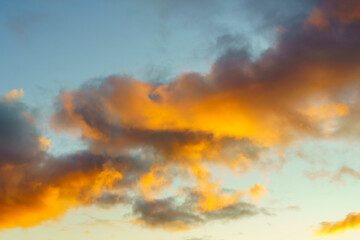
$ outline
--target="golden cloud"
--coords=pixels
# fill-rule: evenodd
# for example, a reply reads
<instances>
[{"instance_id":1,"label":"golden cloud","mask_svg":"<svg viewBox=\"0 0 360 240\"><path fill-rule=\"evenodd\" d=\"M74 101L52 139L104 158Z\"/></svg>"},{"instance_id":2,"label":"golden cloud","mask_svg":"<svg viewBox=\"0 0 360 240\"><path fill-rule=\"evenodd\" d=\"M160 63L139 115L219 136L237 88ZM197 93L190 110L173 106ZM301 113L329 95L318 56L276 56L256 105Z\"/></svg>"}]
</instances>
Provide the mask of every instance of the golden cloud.
<instances>
[{"instance_id":1,"label":"golden cloud","mask_svg":"<svg viewBox=\"0 0 360 240\"><path fill-rule=\"evenodd\" d=\"M346 218L340 221L334 222L326 222L322 223L320 227L315 233L316 236L321 236L338 234L343 233L346 231L351 230L359 229L360 227L360 213L349 213L346 217Z\"/></svg>"}]
</instances>

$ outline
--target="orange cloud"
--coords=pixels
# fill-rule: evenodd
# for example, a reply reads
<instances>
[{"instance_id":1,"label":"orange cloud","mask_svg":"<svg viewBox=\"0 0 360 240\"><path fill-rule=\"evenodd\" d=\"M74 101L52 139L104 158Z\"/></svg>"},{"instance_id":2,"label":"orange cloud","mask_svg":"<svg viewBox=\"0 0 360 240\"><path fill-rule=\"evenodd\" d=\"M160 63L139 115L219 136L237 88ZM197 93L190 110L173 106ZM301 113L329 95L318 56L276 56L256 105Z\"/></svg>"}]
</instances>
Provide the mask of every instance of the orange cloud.
<instances>
[{"instance_id":1,"label":"orange cloud","mask_svg":"<svg viewBox=\"0 0 360 240\"><path fill-rule=\"evenodd\" d=\"M46 138L43 136L42 136L38 138L38 141L40 145L40 149L44 151L46 151L50 148L51 144L51 140Z\"/></svg>"},{"instance_id":2,"label":"orange cloud","mask_svg":"<svg viewBox=\"0 0 360 240\"><path fill-rule=\"evenodd\" d=\"M11 193L7 192L7 199L0 198L0 229L6 228L19 227L25 228L37 225L42 222L51 219L56 219L70 209L80 206L91 204L97 198L101 196L104 191L111 190L115 182L122 179L122 174L112 169L105 169L101 171L94 171L86 173L78 172L63 176L57 181L47 185L41 182L31 182L29 191L24 191L16 194L14 199ZM9 172L16 173L16 169L12 168ZM18 188L16 191L22 190Z\"/></svg>"},{"instance_id":3,"label":"orange cloud","mask_svg":"<svg viewBox=\"0 0 360 240\"><path fill-rule=\"evenodd\" d=\"M360 213L351 213L346 216L346 218L340 221L336 222L326 222L322 223L320 227L315 233L316 236L321 236L338 234L343 233L346 231L351 230L359 229L360 227Z\"/></svg>"},{"instance_id":4,"label":"orange cloud","mask_svg":"<svg viewBox=\"0 0 360 240\"><path fill-rule=\"evenodd\" d=\"M67 210L80 206L85 206L94 203L106 193L113 191L117 182L122 179L122 166L115 166L117 161L110 161L101 156L92 156L85 152L56 158L50 155L45 151L51 142L39 134L34 124L24 114L24 108L21 102L0 101L0 225L0 229L18 227L29 227L37 225L46 220L55 219L65 214Z\"/></svg>"},{"instance_id":5,"label":"orange cloud","mask_svg":"<svg viewBox=\"0 0 360 240\"><path fill-rule=\"evenodd\" d=\"M230 206L235 205L239 202L244 193L240 191L235 191L235 193L224 193L222 188L219 182L212 181L210 172L204 165L200 163L196 163L189 167L192 172L196 178L198 184L192 190L193 192L198 198L195 210L203 213L220 210Z\"/></svg>"},{"instance_id":6,"label":"orange cloud","mask_svg":"<svg viewBox=\"0 0 360 240\"><path fill-rule=\"evenodd\" d=\"M346 104L342 103L329 102L331 103L324 104L317 106L312 106L307 109L305 109L305 114L309 116L313 121L321 121L334 117L343 116L349 114L349 108Z\"/></svg>"},{"instance_id":7,"label":"orange cloud","mask_svg":"<svg viewBox=\"0 0 360 240\"><path fill-rule=\"evenodd\" d=\"M11 101L22 98L24 96L24 92L22 88L19 90L16 89L12 90L5 95L5 100L10 101Z\"/></svg>"},{"instance_id":8,"label":"orange cloud","mask_svg":"<svg viewBox=\"0 0 360 240\"><path fill-rule=\"evenodd\" d=\"M162 190L166 189L166 188L170 187L171 184L170 179L168 179L166 175L167 167L163 167L155 166L157 167L152 167L150 171L143 175L140 179L138 183L145 200L150 200Z\"/></svg>"},{"instance_id":9,"label":"orange cloud","mask_svg":"<svg viewBox=\"0 0 360 240\"><path fill-rule=\"evenodd\" d=\"M269 193L267 191L265 187L266 186L261 185L256 183L252 188L247 191L247 192L250 196L252 199L257 201L261 198L265 196L265 195Z\"/></svg>"}]
</instances>

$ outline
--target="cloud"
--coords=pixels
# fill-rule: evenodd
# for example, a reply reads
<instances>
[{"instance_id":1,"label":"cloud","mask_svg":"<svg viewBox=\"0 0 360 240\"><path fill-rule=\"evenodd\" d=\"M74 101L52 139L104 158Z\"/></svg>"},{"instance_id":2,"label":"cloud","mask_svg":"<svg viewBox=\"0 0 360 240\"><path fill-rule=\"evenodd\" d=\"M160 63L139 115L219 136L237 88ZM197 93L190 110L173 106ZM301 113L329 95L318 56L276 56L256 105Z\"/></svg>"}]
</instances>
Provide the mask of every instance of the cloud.
<instances>
[{"instance_id":1,"label":"cloud","mask_svg":"<svg viewBox=\"0 0 360 240\"><path fill-rule=\"evenodd\" d=\"M125 157L119 156L114 158L82 152L56 158L46 153L37 140L41 137L34 125L29 122L23 113L28 110L21 102L5 101L0 100L0 228L27 227L36 225L46 220L52 219L62 215L70 208L92 204L107 199L102 195L113 190L115 183L127 185L129 180L128 175L141 170L135 166L137 159L129 160ZM127 168L129 173L121 174Z\"/></svg>"},{"instance_id":2,"label":"cloud","mask_svg":"<svg viewBox=\"0 0 360 240\"><path fill-rule=\"evenodd\" d=\"M4 100L11 101L16 100L22 98L24 96L24 92L22 88L19 90L16 89L12 90L6 94L4 98L6 99Z\"/></svg>"},{"instance_id":3,"label":"cloud","mask_svg":"<svg viewBox=\"0 0 360 240\"><path fill-rule=\"evenodd\" d=\"M154 198L155 197L153 196L158 194L158 192L163 191L169 188L171 183L172 177L169 173L167 168L163 168L158 166L154 167L152 167L152 169L141 177L138 184L145 199L150 199L150 200Z\"/></svg>"},{"instance_id":4,"label":"cloud","mask_svg":"<svg viewBox=\"0 0 360 240\"><path fill-rule=\"evenodd\" d=\"M134 214L142 214L141 222L151 226L163 227L173 231L175 227L179 230L184 230L196 226L204 221L201 213L193 211L196 203L191 199L192 209L187 207L187 212L183 212L177 207L169 206L170 212L162 213L169 216L155 216L149 219L144 217L149 213L142 207L144 203L156 207L169 203L160 199L153 199L152 191L162 190L172 177L168 172L167 168L152 167L152 160L147 156L143 158L129 154L112 156L107 154L98 154L88 151L80 152L55 158L44 151L44 143L37 141L42 138L35 125L28 121L26 116L27 108L22 102L0 101L0 210L0 228L31 227L50 219L55 219L63 215L70 209L82 206L88 206L95 204L107 208L119 203L133 205ZM132 196L146 196L145 191L150 191L149 199L140 201L134 200ZM207 186L205 181L210 181L210 174L207 179L203 180L202 185ZM181 224L177 221L182 221L184 228L180 228ZM158 174L160 174L160 182L158 183ZM136 191L141 188L141 193ZM230 204L236 204L235 200ZM222 208L227 207L226 203ZM224 195L219 195L222 199ZM163 178L161 174L165 174Z\"/></svg>"},{"instance_id":5,"label":"cloud","mask_svg":"<svg viewBox=\"0 0 360 240\"><path fill-rule=\"evenodd\" d=\"M315 138L348 137L350 123L359 120L356 110L357 99L345 97L357 91L360 60L360 23L355 13L348 13L352 16L346 19L347 10L342 7L345 2L337 1L322 1L304 21L295 21L293 27L280 32L275 45L254 61L245 49L230 49L217 59L208 74L190 73L183 73L168 83L145 82L131 77L113 76L90 83L74 91L65 91L59 95L56 110L52 118L52 129L61 132L79 132L93 154L105 153L109 155L128 154L135 149L139 149L152 159L150 171L141 177L139 185L144 199L154 208L167 209L173 213L165 228L176 229L195 225L198 214L214 216L217 211L221 211L242 201L246 190L237 189L230 193L224 193L222 184L214 179L205 164L225 165L230 169L247 171L258 164L260 156L267 149L285 146L299 140L311 137ZM183 212L166 200L158 199L162 189L172 187L172 179L166 172L171 168L183 169L196 182L190 189L195 212ZM160 226L166 216L159 214L157 218L139 217L141 223L153 226ZM263 195L266 191L261 185L256 185L248 192L255 199ZM143 216L148 216L140 203L136 203L134 212ZM224 38L225 42L220 44L234 44L235 38ZM335 6L341 6L339 11Z\"/></svg>"},{"instance_id":6,"label":"cloud","mask_svg":"<svg viewBox=\"0 0 360 240\"><path fill-rule=\"evenodd\" d=\"M344 176L348 176L352 177L356 179L360 179L360 172L355 170L354 169L347 166L344 166L339 169L339 171L333 176L334 180L340 181L342 180Z\"/></svg>"},{"instance_id":7,"label":"cloud","mask_svg":"<svg viewBox=\"0 0 360 240\"><path fill-rule=\"evenodd\" d=\"M51 140L46 138L43 136L39 137L38 140L40 145L40 149L44 151L48 150L51 146Z\"/></svg>"},{"instance_id":8,"label":"cloud","mask_svg":"<svg viewBox=\"0 0 360 240\"><path fill-rule=\"evenodd\" d=\"M255 167L259 167L263 161L259 160L267 149L280 148L307 138L327 138L343 136L348 137L346 127L360 118L355 113L356 100L346 98L348 91L357 91L360 60L360 21L345 22L333 15L326 15L330 24L324 29L309 26L308 19L281 33L274 47L268 50L255 60L251 59L250 54L244 49L231 49L217 59L208 74L190 73L183 73L168 83L145 82L131 77L112 76L90 83L76 90L63 92L59 95L55 112L52 117L52 127L57 132L79 132L92 153L114 156L121 154L126 155L138 149L148 157L151 171L139 177L138 190L146 201L156 201L164 194L161 190L174 188L173 180L167 172L171 169L183 169L190 179L178 174L180 179L192 182L190 190L195 199L193 212L202 214L216 212L243 201L246 190L255 200L267 191L258 185L251 190L237 189L230 193L223 192L222 182L215 179L206 164L222 165L237 171L248 171ZM147 219L142 219L144 224L150 224ZM175 217L172 224L178 221ZM318 9L324 8L319 4Z\"/></svg>"},{"instance_id":9,"label":"cloud","mask_svg":"<svg viewBox=\"0 0 360 240\"><path fill-rule=\"evenodd\" d=\"M153 227L162 227L166 229L174 231L185 230L192 228L204 220L198 215L185 206L177 206L174 199L168 198L169 199L164 199L152 201L149 202L141 199L137 200L133 206L133 210L134 214L138 214L139 218L133 222L147 225Z\"/></svg>"},{"instance_id":10,"label":"cloud","mask_svg":"<svg viewBox=\"0 0 360 240\"><path fill-rule=\"evenodd\" d=\"M344 24L349 24L354 22L360 19L360 6L357 0L322 0L320 6L314 9L307 19L309 23L313 24L315 26L320 28L324 28L330 25L330 22L335 20L339 21Z\"/></svg>"},{"instance_id":11,"label":"cloud","mask_svg":"<svg viewBox=\"0 0 360 240\"><path fill-rule=\"evenodd\" d=\"M252 199L257 200L258 200L263 197L268 193L265 187L265 186L259 184L255 184L248 192Z\"/></svg>"},{"instance_id":12,"label":"cloud","mask_svg":"<svg viewBox=\"0 0 360 240\"><path fill-rule=\"evenodd\" d=\"M301 209L301 207L296 205L289 205L291 206L286 206L288 207L284 208L284 210L295 211L300 211Z\"/></svg>"},{"instance_id":13,"label":"cloud","mask_svg":"<svg viewBox=\"0 0 360 240\"><path fill-rule=\"evenodd\" d=\"M251 61L246 50L228 52L217 60L208 74L184 73L168 84L156 84L125 77L113 76L97 83L75 91L65 92L59 96L59 109L53 117L54 128L60 130L80 130L84 138L96 146L108 148L118 145L131 148L137 146L151 145L157 152L174 151L187 153L192 152L191 158L197 157L210 158L218 154L219 143L225 138L232 138L236 140L247 139L255 144L268 147L286 143L300 136L322 137L337 128L328 126L337 125L339 118L349 115L350 103L336 97L345 88L357 82L360 47L358 43L360 36L358 29L358 21L351 24L335 25L325 31L314 29L306 29L286 32L279 39L276 47L270 49L255 61ZM190 144L176 143L175 134L192 143ZM211 152L206 150L212 146L216 149ZM154 141L143 142L146 137ZM145 136L139 139L133 136L141 135ZM334 120L332 124L326 120Z\"/></svg>"},{"instance_id":14,"label":"cloud","mask_svg":"<svg viewBox=\"0 0 360 240\"><path fill-rule=\"evenodd\" d=\"M168 83L145 82L131 77L113 76L88 83L78 89L61 92L57 99L51 121L52 130L62 133L79 134L88 148L84 151L63 156L55 157L44 151L49 142L42 138L37 128L26 118L27 108L19 101L0 99L0 228L27 227L61 216L72 208L97 204L106 208L118 203L131 205L136 219L131 222L153 227L158 227L173 231L190 229L210 221L232 219L270 213L264 209L245 201L247 196L256 201L267 192L265 187L257 182L249 189L233 189L229 192L224 191L223 181L215 178L212 169L222 165L237 173L242 173L272 162L264 162L264 154L303 139L314 138L348 137L360 131L350 131L349 126L359 120L360 114L356 107L360 99L344 97L358 90L360 70L360 24L356 14L350 11L350 17L345 17L348 8L337 10L322 2L317 8L329 22L320 29L315 20L310 18L294 23L294 27L279 34L276 44L254 61L245 49L231 49L217 59L207 74L193 73L183 73ZM358 176L356 172L344 168L341 174ZM186 187L175 185L175 180L186 182ZM285 162L283 153L279 151L281 164ZM15 90L15 97L22 94Z\"/></svg>"},{"instance_id":15,"label":"cloud","mask_svg":"<svg viewBox=\"0 0 360 240\"><path fill-rule=\"evenodd\" d=\"M358 229L360 226L360 213L349 213L346 217L346 218L340 221L334 222L323 222L320 227L315 233L315 235L320 236L337 234L344 233L345 231Z\"/></svg>"},{"instance_id":16,"label":"cloud","mask_svg":"<svg viewBox=\"0 0 360 240\"><path fill-rule=\"evenodd\" d=\"M323 179L330 179L331 181L342 182L343 182L345 177L351 177L355 179L360 179L360 172L352 168L345 165L340 168L337 171L333 172L327 170L313 171L305 171L304 175L308 178L312 180Z\"/></svg>"},{"instance_id":17,"label":"cloud","mask_svg":"<svg viewBox=\"0 0 360 240\"><path fill-rule=\"evenodd\" d=\"M249 203L243 202L239 202L239 203L231 205L228 206L220 210L209 212L205 214L207 220L227 220L236 219L240 218L253 216L259 214L259 213L268 214L266 210L258 208L254 205Z\"/></svg>"},{"instance_id":18,"label":"cloud","mask_svg":"<svg viewBox=\"0 0 360 240\"><path fill-rule=\"evenodd\" d=\"M192 201L187 201L184 203L178 203L173 197L164 199L152 201L146 201L142 199L138 199L133 206L133 210L134 214L139 216L134 222L140 224L144 224L150 227L159 227L159 226L171 231L178 231L190 229L206 223L206 222L218 220L230 220L254 216L261 213L266 213L265 209L261 209L252 204L244 202L239 202L237 203L218 210L204 213L195 212L190 209L192 209L191 205L196 203Z\"/></svg>"}]
</instances>

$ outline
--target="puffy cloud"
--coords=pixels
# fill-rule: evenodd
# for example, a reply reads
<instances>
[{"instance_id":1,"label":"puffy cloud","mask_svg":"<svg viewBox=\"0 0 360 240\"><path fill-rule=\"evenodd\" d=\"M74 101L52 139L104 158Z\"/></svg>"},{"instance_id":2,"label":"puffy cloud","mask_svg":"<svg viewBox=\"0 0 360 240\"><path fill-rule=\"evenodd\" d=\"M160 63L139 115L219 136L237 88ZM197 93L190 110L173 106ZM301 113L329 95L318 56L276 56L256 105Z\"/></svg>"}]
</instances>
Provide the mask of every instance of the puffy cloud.
<instances>
[{"instance_id":1,"label":"puffy cloud","mask_svg":"<svg viewBox=\"0 0 360 240\"><path fill-rule=\"evenodd\" d=\"M137 217L133 222L173 230L184 230L212 220L229 219L253 215L267 211L244 201L245 194L256 200L267 192L264 186L256 184L249 190L235 189L231 192L225 192L221 181L215 179L208 165L222 165L234 171L243 172L255 167L266 149L284 146L305 137L329 137L348 136L350 123L358 121L360 115L356 107L359 102L356 98L347 99L343 93L358 91L360 70L360 25L356 12L341 6L339 11L333 7L355 1L323 1L305 22L283 32L274 46L254 61L244 49L228 51L216 60L208 74L184 73L165 84L146 82L128 77L112 76L86 85L76 90L63 92L59 95L51 122L53 130L60 132L79 133L89 149L82 152L60 157L51 156L44 150L49 142L42 138L35 126L26 117L26 108L18 101L0 100L0 228L27 227L64 214L69 208L97 204L107 207L117 203L132 204L133 212ZM174 188L182 193L176 198L164 194L161 190ZM174 178L189 182L187 188L177 189Z\"/></svg>"},{"instance_id":2,"label":"puffy cloud","mask_svg":"<svg viewBox=\"0 0 360 240\"><path fill-rule=\"evenodd\" d=\"M172 158L213 158L218 155L222 139L231 138L236 140L247 139L255 144L267 147L286 143L299 136L322 136L336 128L323 126L329 118L341 118L348 115L351 108L345 100L339 99L337 95L347 87L357 83L359 72L359 23L355 21L350 24L333 25L325 30L309 29L286 31L278 40L276 47L268 50L257 61L251 61L246 51L229 51L217 60L208 74L184 73L168 84L156 84L125 77L112 76L97 83L71 92L65 92L59 96L58 110L53 117L53 128L60 130L80 130L84 138L96 147L115 148L119 146L130 148L149 145L162 154L170 154ZM320 96L323 103L320 107L313 104ZM179 143L177 138L191 143ZM154 141L143 141L147 137ZM135 138L142 134L141 140Z\"/></svg>"},{"instance_id":3,"label":"puffy cloud","mask_svg":"<svg viewBox=\"0 0 360 240\"><path fill-rule=\"evenodd\" d=\"M295 141L309 137L336 137L345 135L350 122L354 122L359 119L356 110L357 100L344 97L358 91L358 77L360 73L360 23L354 16L350 22L339 15L331 5L321 3L304 22L281 33L274 47L266 51L257 60L252 60L249 53L243 49L228 51L216 60L208 74L191 73L183 73L170 82L162 84L143 81L129 77L113 76L91 83L77 90L63 92L58 96L57 108L52 118L53 130L71 132L78 131L93 153L105 153L109 155L128 154L134 150L139 149L151 159L151 171L141 176L138 185L143 198L150 203L161 201L161 190L174 187L172 178L166 173L170 166L184 170L196 182L190 189L191 195L195 199L192 205L196 214L205 214L223 210L242 201L246 192L254 200L264 195L267 190L261 185L254 185L251 190L237 189L230 193L225 193L221 181L215 180L205 164L225 165L230 169L246 171L257 165L264 151L269 148L285 146ZM173 228L184 225L175 217L167 228ZM150 220L141 218L142 223L151 225ZM309 24L318 26L313 28Z\"/></svg>"},{"instance_id":4,"label":"puffy cloud","mask_svg":"<svg viewBox=\"0 0 360 240\"><path fill-rule=\"evenodd\" d=\"M57 109L52 118L52 127L58 131L78 131L93 153L106 153L111 156L128 153L135 149L140 149L152 158L152 170L140 178L139 187L147 202L157 204L164 204L159 197L159 190L172 187L172 178L165 173L170 165L184 170L195 179L195 185L189 189L194 200L193 206L194 214L211 214L239 203L247 193L255 200L266 193L266 189L261 185L255 185L249 190L235 190L231 193L224 193L222 183L213 179L212 174L206 167L207 163L224 165L231 169L247 171L256 164L264 149L286 145L306 137L333 137L344 136L349 130L350 123L359 119L356 111L357 101L343 96L358 91L360 57L360 25L356 12L358 4L354 1L322 1L303 22L281 33L274 47L266 51L257 60L252 60L249 53L243 49L228 51L216 60L208 74L184 73L168 83L162 84L146 82L128 77L112 76L89 84L77 90L63 92L58 98ZM174 217L166 227L172 229L189 225ZM159 223L156 218L153 225L150 218L139 218L142 223L157 227ZM168 205L164 208L177 213L178 209ZM197 218L186 214L186 221L190 222ZM137 213L143 212L135 208ZM349 4L355 6L350 9Z\"/></svg>"}]
</instances>

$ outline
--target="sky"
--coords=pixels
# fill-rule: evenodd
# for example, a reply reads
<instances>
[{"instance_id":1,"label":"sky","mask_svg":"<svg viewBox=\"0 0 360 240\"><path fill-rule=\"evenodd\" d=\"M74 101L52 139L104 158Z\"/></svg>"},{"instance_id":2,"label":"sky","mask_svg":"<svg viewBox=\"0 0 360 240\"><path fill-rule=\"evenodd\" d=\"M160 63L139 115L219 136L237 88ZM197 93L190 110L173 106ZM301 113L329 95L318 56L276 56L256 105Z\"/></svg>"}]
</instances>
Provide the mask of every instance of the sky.
<instances>
[{"instance_id":1,"label":"sky","mask_svg":"<svg viewBox=\"0 0 360 240\"><path fill-rule=\"evenodd\" d=\"M0 0L0 240L112 239L147 240L223 240L244 239L248 240L279 239L359 240L360 235L360 124L360 3L356 0L230 0L226 1L210 0L74 0Z\"/></svg>"}]
</instances>

